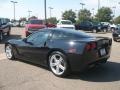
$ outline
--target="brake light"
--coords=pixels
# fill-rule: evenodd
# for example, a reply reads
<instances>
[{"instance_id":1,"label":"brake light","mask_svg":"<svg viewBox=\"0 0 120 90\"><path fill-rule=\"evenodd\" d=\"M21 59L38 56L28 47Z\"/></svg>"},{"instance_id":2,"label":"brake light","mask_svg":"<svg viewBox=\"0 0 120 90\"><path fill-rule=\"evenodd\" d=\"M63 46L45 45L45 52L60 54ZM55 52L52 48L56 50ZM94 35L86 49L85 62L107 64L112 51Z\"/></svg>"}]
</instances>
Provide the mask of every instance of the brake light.
<instances>
[{"instance_id":1,"label":"brake light","mask_svg":"<svg viewBox=\"0 0 120 90\"><path fill-rule=\"evenodd\" d=\"M86 50L89 51L97 48L97 44L94 42L90 43L89 42L86 46Z\"/></svg>"}]
</instances>

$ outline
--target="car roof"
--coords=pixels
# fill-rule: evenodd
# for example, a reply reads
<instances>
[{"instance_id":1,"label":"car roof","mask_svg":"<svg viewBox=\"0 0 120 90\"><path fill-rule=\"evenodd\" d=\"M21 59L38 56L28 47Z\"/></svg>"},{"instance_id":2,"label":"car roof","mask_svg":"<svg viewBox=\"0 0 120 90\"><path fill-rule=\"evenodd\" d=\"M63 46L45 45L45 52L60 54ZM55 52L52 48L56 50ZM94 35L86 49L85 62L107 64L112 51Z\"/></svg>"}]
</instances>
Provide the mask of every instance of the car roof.
<instances>
[{"instance_id":1,"label":"car roof","mask_svg":"<svg viewBox=\"0 0 120 90\"><path fill-rule=\"evenodd\" d=\"M52 32L56 31L69 33L78 34L82 33L86 34L88 34L82 31L78 31L74 29L70 29L62 28L45 28L39 31L54 31Z\"/></svg>"}]
</instances>

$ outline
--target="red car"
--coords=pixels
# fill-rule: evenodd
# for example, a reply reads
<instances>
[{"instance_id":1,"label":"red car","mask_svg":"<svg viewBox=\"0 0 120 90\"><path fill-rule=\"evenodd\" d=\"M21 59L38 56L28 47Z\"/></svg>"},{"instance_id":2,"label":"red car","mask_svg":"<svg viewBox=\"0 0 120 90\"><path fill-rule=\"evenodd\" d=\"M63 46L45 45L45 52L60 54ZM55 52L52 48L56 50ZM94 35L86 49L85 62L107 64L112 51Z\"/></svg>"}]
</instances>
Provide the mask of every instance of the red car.
<instances>
[{"instance_id":1,"label":"red car","mask_svg":"<svg viewBox=\"0 0 120 90\"><path fill-rule=\"evenodd\" d=\"M40 29L46 28L46 25L45 25L43 20L34 19L30 19L32 20L29 20L25 27L25 35L26 37L30 35L32 33L39 30Z\"/></svg>"}]
</instances>

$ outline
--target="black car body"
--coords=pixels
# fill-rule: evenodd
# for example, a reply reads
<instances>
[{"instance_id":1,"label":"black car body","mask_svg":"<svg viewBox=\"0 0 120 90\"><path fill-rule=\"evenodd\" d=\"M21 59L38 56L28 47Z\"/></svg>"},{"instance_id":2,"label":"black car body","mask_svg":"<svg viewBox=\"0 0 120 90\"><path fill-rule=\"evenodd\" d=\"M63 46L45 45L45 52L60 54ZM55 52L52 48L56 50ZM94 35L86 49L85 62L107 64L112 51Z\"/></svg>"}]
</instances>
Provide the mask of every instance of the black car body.
<instances>
[{"instance_id":1,"label":"black car body","mask_svg":"<svg viewBox=\"0 0 120 90\"><path fill-rule=\"evenodd\" d=\"M12 57L6 56L10 59L13 59L13 54L15 58L18 58L30 61L31 62L32 62L46 66L50 66L49 61L50 59L51 61L51 57L54 59L51 55L55 55L53 54L63 57L66 62L65 64L66 66L66 71L62 74L59 75L54 72L54 70L52 70L53 73L58 76L62 76L66 74L70 68L73 71L82 71L87 67L100 63L105 63L110 56L112 41L110 38L107 38L90 36L84 32L66 29L43 29L38 32L34 33L25 39L19 40L12 40L8 41L5 45L6 48L5 49L7 55L7 48L9 49L8 45L9 46L12 48ZM57 64L59 63L58 61Z\"/></svg>"},{"instance_id":2,"label":"black car body","mask_svg":"<svg viewBox=\"0 0 120 90\"><path fill-rule=\"evenodd\" d=\"M75 26L77 31L78 30L90 31L95 32L103 32L101 31L107 32L107 28L109 27L105 26L102 24L98 22L84 21L79 24L76 24Z\"/></svg>"},{"instance_id":3,"label":"black car body","mask_svg":"<svg viewBox=\"0 0 120 90\"><path fill-rule=\"evenodd\" d=\"M113 35L113 40L116 41L120 40L120 26L118 26L117 29L113 30L112 37Z\"/></svg>"},{"instance_id":4,"label":"black car body","mask_svg":"<svg viewBox=\"0 0 120 90\"><path fill-rule=\"evenodd\" d=\"M0 18L0 41L2 41L3 37L5 34L9 36L10 34L11 27L9 21L10 23L10 20L6 18Z\"/></svg>"}]
</instances>

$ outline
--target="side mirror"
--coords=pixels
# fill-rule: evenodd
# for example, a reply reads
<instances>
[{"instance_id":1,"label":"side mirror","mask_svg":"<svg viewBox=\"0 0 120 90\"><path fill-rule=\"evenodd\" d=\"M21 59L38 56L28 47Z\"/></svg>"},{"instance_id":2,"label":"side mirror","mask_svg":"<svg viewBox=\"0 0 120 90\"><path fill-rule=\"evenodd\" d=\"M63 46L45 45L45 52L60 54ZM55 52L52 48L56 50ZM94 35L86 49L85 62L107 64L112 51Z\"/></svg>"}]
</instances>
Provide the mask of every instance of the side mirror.
<instances>
[{"instance_id":1,"label":"side mirror","mask_svg":"<svg viewBox=\"0 0 120 90\"><path fill-rule=\"evenodd\" d=\"M27 38L24 38L23 41L26 42L27 42Z\"/></svg>"},{"instance_id":2,"label":"side mirror","mask_svg":"<svg viewBox=\"0 0 120 90\"><path fill-rule=\"evenodd\" d=\"M28 42L27 39L28 38L24 38L23 40L24 42L29 44L32 45L34 44L32 42Z\"/></svg>"}]
</instances>

